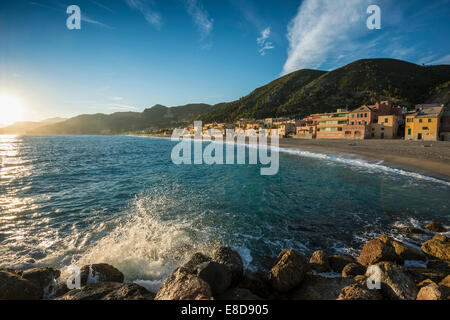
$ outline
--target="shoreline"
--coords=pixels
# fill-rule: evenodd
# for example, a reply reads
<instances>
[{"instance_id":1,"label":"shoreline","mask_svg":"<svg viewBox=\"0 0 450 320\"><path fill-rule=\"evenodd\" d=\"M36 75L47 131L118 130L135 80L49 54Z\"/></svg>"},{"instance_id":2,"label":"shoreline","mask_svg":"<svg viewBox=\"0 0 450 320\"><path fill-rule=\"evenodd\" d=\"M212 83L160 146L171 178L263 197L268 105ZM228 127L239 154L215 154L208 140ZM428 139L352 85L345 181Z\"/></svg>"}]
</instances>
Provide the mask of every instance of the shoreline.
<instances>
[{"instance_id":1,"label":"shoreline","mask_svg":"<svg viewBox=\"0 0 450 320\"><path fill-rule=\"evenodd\" d=\"M360 159L368 161L382 161L381 165L391 168L420 174L426 176L445 181L450 183L450 142L434 141L427 142L423 141L387 140L331 140L321 139L307 140L291 138L280 138L279 143L279 148L296 149L331 155L339 154L339 156L354 160L356 155ZM144 137L164 139L169 139L171 137L155 135L128 135L126 136Z\"/></svg>"}]
</instances>

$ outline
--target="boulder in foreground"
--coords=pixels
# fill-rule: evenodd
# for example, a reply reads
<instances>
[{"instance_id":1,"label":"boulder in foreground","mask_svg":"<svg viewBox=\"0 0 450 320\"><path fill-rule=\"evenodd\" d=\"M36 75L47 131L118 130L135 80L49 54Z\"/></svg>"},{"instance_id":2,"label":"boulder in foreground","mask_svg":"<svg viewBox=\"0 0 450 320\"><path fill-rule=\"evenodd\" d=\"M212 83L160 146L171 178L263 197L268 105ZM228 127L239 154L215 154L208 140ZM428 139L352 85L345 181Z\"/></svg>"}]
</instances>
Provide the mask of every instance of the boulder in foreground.
<instances>
[{"instance_id":1,"label":"boulder in foreground","mask_svg":"<svg viewBox=\"0 0 450 320\"><path fill-rule=\"evenodd\" d=\"M425 228L434 232L440 233L442 232L446 232L446 228L444 227L442 223L435 221L431 221L430 223L425 226Z\"/></svg>"},{"instance_id":2,"label":"boulder in foreground","mask_svg":"<svg viewBox=\"0 0 450 320\"><path fill-rule=\"evenodd\" d=\"M32 282L22 277L17 273L6 270L0 270L0 300L37 300L43 298L43 292L40 287L36 285Z\"/></svg>"},{"instance_id":3,"label":"boulder in foreground","mask_svg":"<svg viewBox=\"0 0 450 320\"><path fill-rule=\"evenodd\" d=\"M155 295L143 287L133 283L129 283L125 284L116 282L100 282L86 285L80 289L71 290L56 300L152 300Z\"/></svg>"},{"instance_id":4,"label":"boulder in foreground","mask_svg":"<svg viewBox=\"0 0 450 320\"><path fill-rule=\"evenodd\" d=\"M231 284L232 288L233 287L237 286L242 279L244 272L243 262L241 257L236 251L229 247L219 247L213 251L212 256L212 261L225 265L230 271L232 275Z\"/></svg>"},{"instance_id":5,"label":"boulder in foreground","mask_svg":"<svg viewBox=\"0 0 450 320\"><path fill-rule=\"evenodd\" d=\"M308 273L305 277L301 285L296 288L293 292L289 293L289 298L293 300L336 300L339 296L343 288L344 288L355 283L354 279L346 278L333 278L325 277Z\"/></svg>"},{"instance_id":6,"label":"boulder in foreground","mask_svg":"<svg viewBox=\"0 0 450 320\"><path fill-rule=\"evenodd\" d=\"M338 273L341 273L344 268L347 264L356 262L354 258L352 256L345 254L337 254L335 255L330 255L328 259L330 263L332 270Z\"/></svg>"},{"instance_id":7,"label":"boulder in foreground","mask_svg":"<svg viewBox=\"0 0 450 320\"><path fill-rule=\"evenodd\" d=\"M450 238L449 238L444 235L436 235L436 236L422 244L422 248L421 246L422 251L431 256L444 260L450 260Z\"/></svg>"},{"instance_id":8,"label":"boulder in foreground","mask_svg":"<svg viewBox=\"0 0 450 320\"><path fill-rule=\"evenodd\" d=\"M343 288L337 300L382 300L382 296L378 290L374 289L368 289L364 284L356 283L349 286Z\"/></svg>"},{"instance_id":9,"label":"boulder in foreground","mask_svg":"<svg viewBox=\"0 0 450 320\"><path fill-rule=\"evenodd\" d=\"M332 271L329 263L328 257L324 251L322 250L316 250L312 255L309 262L311 267L311 269L315 270L320 273Z\"/></svg>"},{"instance_id":10,"label":"boulder in foreground","mask_svg":"<svg viewBox=\"0 0 450 320\"><path fill-rule=\"evenodd\" d=\"M381 262L371 266L367 269L366 276L370 277L373 284L380 283L383 296L392 300L415 300L417 295L418 290L414 282L404 270L403 268L395 264L388 262Z\"/></svg>"},{"instance_id":11,"label":"boulder in foreground","mask_svg":"<svg viewBox=\"0 0 450 320\"><path fill-rule=\"evenodd\" d=\"M285 249L278 255L275 266L272 267L269 278L273 288L277 291L282 292L288 291L294 288L299 285L302 281L307 271L309 271L309 265L304 255L294 250L290 249Z\"/></svg>"},{"instance_id":12,"label":"boulder in foreground","mask_svg":"<svg viewBox=\"0 0 450 320\"><path fill-rule=\"evenodd\" d=\"M101 282L116 282L121 283L124 281L124 277L123 273L113 266L105 263L98 264L86 265L81 268L81 284L82 286L87 284Z\"/></svg>"},{"instance_id":13,"label":"boulder in foreground","mask_svg":"<svg viewBox=\"0 0 450 320\"><path fill-rule=\"evenodd\" d=\"M212 291L209 284L196 275L186 273L179 268L172 272L164 282L162 286L155 296L155 300L210 300L212 297Z\"/></svg>"},{"instance_id":14,"label":"boulder in foreground","mask_svg":"<svg viewBox=\"0 0 450 320\"><path fill-rule=\"evenodd\" d=\"M417 300L446 300L450 299L450 288L443 286L438 285L431 281L426 285L424 286L419 290L417 297Z\"/></svg>"}]
</instances>

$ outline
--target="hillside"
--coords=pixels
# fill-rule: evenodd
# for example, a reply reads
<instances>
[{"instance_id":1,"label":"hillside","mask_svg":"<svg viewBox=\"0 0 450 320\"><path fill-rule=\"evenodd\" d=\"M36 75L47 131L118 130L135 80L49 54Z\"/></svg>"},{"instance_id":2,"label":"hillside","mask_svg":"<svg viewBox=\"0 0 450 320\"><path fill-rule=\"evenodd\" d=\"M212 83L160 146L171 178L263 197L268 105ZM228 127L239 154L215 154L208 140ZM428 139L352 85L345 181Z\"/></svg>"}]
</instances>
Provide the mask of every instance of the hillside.
<instances>
[{"instance_id":1,"label":"hillside","mask_svg":"<svg viewBox=\"0 0 450 320\"><path fill-rule=\"evenodd\" d=\"M448 92L448 81L450 81L450 65L422 67L402 60L389 59L369 59L356 61L338 69L329 72L310 70L299 70L278 79L254 91L248 95L236 101L225 104L201 116L204 121L232 121L242 118L260 118L278 116L303 117L313 113L333 111L337 108L346 107L352 109L364 104L374 103L379 100L390 99L403 106L411 107L416 104L426 102L449 103Z\"/></svg>"},{"instance_id":2,"label":"hillside","mask_svg":"<svg viewBox=\"0 0 450 320\"><path fill-rule=\"evenodd\" d=\"M104 114L80 115L65 121L32 129L26 132L29 134L116 134L132 132L151 129L158 129L177 126L208 111L212 106L205 104L190 104L188 105L169 108L161 105L157 105L145 110L141 113L137 112L119 112L108 115Z\"/></svg>"}]
</instances>

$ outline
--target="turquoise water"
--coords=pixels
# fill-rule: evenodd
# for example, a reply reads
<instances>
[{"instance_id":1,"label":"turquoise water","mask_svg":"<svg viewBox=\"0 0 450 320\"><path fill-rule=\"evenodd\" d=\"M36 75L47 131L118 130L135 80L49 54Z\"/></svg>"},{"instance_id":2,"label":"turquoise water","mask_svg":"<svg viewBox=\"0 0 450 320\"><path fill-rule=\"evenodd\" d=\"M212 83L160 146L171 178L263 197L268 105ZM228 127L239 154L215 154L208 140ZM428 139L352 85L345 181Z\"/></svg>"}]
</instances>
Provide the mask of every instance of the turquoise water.
<instances>
[{"instance_id":1,"label":"turquoise water","mask_svg":"<svg viewBox=\"0 0 450 320\"><path fill-rule=\"evenodd\" d=\"M369 161L311 153L300 150L283 150L280 154L280 170L276 176L261 176L259 165L173 165L170 156L174 142L165 139L107 136L63 136L41 137L0 136L0 267L25 268L44 265L64 267L73 263L106 262L114 265L124 272L128 280L145 280L147 284L157 286L172 269L198 250L208 252L217 244L231 245L241 253L248 269L266 268L271 258L284 248L295 248L308 255L319 248L331 253L344 252L356 254L364 241L381 233L391 232L393 236L400 237L394 230L395 225L420 225L434 218L448 218L450 210L450 184L416 174L388 168Z\"/></svg>"}]
</instances>

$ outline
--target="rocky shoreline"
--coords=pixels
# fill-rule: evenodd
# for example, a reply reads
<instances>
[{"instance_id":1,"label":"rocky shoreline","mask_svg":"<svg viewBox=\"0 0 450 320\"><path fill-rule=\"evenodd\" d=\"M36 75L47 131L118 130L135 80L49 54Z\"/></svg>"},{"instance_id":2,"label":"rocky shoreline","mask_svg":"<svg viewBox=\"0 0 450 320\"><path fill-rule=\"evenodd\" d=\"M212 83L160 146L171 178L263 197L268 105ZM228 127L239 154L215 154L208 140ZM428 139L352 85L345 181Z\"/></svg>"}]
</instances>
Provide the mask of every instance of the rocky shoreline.
<instances>
[{"instance_id":1,"label":"rocky shoreline","mask_svg":"<svg viewBox=\"0 0 450 320\"><path fill-rule=\"evenodd\" d=\"M178 268L169 275L158 291L154 293L135 283L124 283L124 274L114 267L103 263L83 266L80 270L80 289L69 290L66 284L68 279L62 279L61 271L53 268L38 268L26 270L0 269L0 300L37 300L41 299L60 300L446 300L450 299L450 238L443 234L448 230L439 222L432 222L423 229L408 227L397 228L405 234L429 234L430 238L421 245L421 250L412 247L383 235L364 244L357 259L349 255L338 254L328 256L323 250L315 251L309 260L300 252L290 249L283 250L274 260L270 272L244 272L243 260L236 251L228 247L217 247L210 256L199 253L194 254L188 262ZM420 265L414 265L413 261L421 261Z\"/></svg>"}]
</instances>

